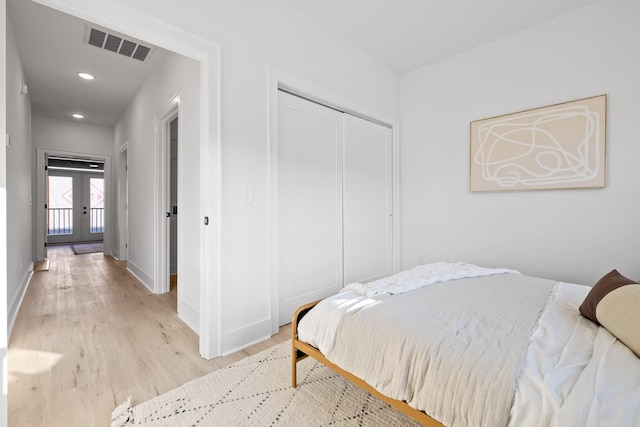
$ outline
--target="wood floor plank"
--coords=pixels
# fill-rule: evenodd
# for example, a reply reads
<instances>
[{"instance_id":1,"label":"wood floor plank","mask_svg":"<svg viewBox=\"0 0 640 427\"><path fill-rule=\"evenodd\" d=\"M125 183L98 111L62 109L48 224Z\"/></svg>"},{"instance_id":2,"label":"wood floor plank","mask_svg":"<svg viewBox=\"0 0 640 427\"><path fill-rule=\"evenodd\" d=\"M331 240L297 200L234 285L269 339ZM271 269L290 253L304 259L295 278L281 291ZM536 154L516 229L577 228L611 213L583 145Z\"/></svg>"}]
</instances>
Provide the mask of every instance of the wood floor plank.
<instances>
[{"instance_id":1,"label":"wood floor plank","mask_svg":"<svg viewBox=\"0 0 640 427\"><path fill-rule=\"evenodd\" d=\"M109 424L111 411L129 396L133 396L134 404L145 401L191 380L207 374L286 340L290 334L290 326L282 327L280 333L270 339L239 352L209 361L202 359L198 352L198 336L177 317L176 289L165 295L153 295L126 270L126 265L100 253L74 255L69 246L49 248L49 270L35 271L14 325L8 352L8 417L10 426L103 426Z\"/></svg>"}]
</instances>

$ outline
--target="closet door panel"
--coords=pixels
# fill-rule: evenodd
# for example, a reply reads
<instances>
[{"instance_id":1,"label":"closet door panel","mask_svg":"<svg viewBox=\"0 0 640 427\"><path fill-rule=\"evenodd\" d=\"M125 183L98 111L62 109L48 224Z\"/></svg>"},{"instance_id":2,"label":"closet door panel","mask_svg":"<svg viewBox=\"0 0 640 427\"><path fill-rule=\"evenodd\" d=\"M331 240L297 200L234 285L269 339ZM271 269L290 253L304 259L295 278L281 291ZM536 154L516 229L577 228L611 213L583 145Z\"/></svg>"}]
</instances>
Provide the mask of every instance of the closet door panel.
<instances>
[{"instance_id":1,"label":"closet door panel","mask_svg":"<svg viewBox=\"0 0 640 427\"><path fill-rule=\"evenodd\" d=\"M389 128L346 114L344 118L344 259L344 283L370 281L390 275L393 271L392 239L393 235L392 201L392 132Z\"/></svg>"},{"instance_id":2,"label":"closet door panel","mask_svg":"<svg viewBox=\"0 0 640 427\"><path fill-rule=\"evenodd\" d=\"M290 323L293 312L301 305L336 293L343 285L342 265L342 113L280 91L279 98L278 152L278 195L278 223L277 227L278 251L278 276L280 325Z\"/></svg>"}]
</instances>

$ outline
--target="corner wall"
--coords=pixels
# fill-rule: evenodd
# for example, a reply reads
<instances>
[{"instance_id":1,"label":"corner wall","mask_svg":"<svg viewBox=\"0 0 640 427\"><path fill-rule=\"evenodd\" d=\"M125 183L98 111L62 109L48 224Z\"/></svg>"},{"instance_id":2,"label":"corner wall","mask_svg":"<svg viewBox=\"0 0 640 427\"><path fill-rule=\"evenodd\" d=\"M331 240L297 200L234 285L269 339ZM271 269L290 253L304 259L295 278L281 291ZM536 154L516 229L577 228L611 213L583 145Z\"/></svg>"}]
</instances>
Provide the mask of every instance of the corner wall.
<instances>
[{"instance_id":1,"label":"corner wall","mask_svg":"<svg viewBox=\"0 0 640 427\"><path fill-rule=\"evenodd\" d=\"M8 328L10 333L33 270L32 243L32 226L30 212L32 208L31 187L32 183L31 168L31 103L29 95L21 93L21 84L27 83L11 22L7 20L6 53L7 57L6 80L7 84L6 101L6 133L10 136L9 145L3 145L2 149L6 151L6 176L7 180L6 201L8 207L6 216L7 222L7 302Z\"/></svg>"},{"instance_id":2,"label":"corner wall","mask_svg":"<svg viewBox=\"0 0 640 427\"><path fill-rule=\"evenodd\" d=\"M154 254L156 206L155 193L156 164L155 115L174 96L180 94L181 139L178 145L178 168L180 172L178 194L179 215L182 219L178 233L179 262L183 269L178 272L178 314L195 331L199 331L199 275L200 223L200 106L199 63L183 56L167 52L161 65L143 84L119 119L116 125L114 142L116 151L126 143L129 166L129 230L128 267L150 290L154 289L154 273L155 263ZM119 170L120 156L116 156L115 170Z\"/></svg>"},{"instance_id":3,"label":"corner wall","mask_svg":"<svg viewBox=\"0 0 640 427\"><path fill-rule=\"evenodd\" d=\"M640 3L634 0L604 0L437 64L401 77L402 156L402 206L402 267L414 266L422 256L425 262L441 260L470 262L482 265L512 267L526 274L591 285L614 267L630 277L640 280L640 220L640 180L637 175L640 152L640 129L637 124L640 116L640 55ZM596 189L487 193L469 193L469 123L475 120L601 94L608 94L606 188Z\"/></svg>"}]
</instances>

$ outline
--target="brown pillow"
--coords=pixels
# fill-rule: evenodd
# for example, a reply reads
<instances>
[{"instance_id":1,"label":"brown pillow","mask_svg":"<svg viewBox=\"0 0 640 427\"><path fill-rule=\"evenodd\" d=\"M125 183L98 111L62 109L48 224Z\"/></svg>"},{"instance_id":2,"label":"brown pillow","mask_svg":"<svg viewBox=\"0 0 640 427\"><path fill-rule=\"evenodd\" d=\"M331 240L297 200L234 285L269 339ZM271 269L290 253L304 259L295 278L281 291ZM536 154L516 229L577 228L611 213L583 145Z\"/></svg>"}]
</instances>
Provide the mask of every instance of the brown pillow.
<instances>
[{"instance_id":1,"label":"brown pillow","mask_svg":"<svg viewBox=\"0 0 640 427\"><path fill-rule=\"evenodd\" d=\"M638 284L638 283L621 275L618 271L614 269L599 280L591 290L579 308L581 314L585 317L600 325L600 322L597 320L596 311L597 306L604 297L610 292L620 287L631 284Z\"/></svg>"},{"instance_id":2,"label":"brown pillow","mask_svg":"<svg viewBox=\"0 0 640 427\"><path fill-rule=\"evenodd\" d=\"M591 290L579 308L581 314L585 317L604 327L632 350L640 358L640 283L622 276L617 270L613 270L601 278Z\"/></svg>"}]
</instances>

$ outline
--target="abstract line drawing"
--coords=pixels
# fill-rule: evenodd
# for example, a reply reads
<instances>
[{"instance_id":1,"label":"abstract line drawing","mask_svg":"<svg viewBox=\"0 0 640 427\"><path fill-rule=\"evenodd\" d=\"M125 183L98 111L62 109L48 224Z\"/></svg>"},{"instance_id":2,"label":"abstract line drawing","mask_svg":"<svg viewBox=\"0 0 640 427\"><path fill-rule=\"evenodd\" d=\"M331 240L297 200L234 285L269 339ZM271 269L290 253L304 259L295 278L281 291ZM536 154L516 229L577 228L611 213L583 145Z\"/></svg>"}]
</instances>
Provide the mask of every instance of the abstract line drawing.
<instances>
[{"instance_id":1,"label":"abstract line drawing","mask_svg":"<svg viewBox=\"0 0 640 427\"><path fill-rule=\"evenodd\" d=\"M470 182L471 191L494 191L534 189L604 187L606 104L606 95L574 101L477 121L471 123L471 135Z\"/></svg>"}]
</instances>

